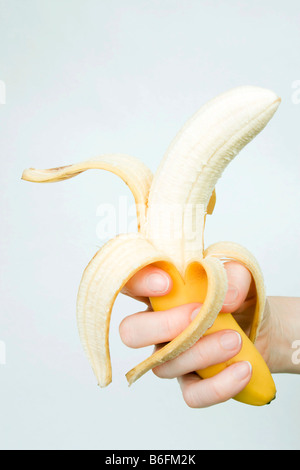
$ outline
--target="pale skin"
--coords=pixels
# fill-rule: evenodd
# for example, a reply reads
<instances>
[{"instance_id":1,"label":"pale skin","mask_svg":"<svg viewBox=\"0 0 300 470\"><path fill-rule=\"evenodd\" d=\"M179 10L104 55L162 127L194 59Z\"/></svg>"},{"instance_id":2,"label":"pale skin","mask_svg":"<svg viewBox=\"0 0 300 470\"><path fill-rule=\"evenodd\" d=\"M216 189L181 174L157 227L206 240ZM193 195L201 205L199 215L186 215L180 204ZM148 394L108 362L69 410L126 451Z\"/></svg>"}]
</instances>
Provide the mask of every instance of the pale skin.
<instances>
[{"instance_id":1,"label":"pale skin","mask_svg":"<svg viewBox=\"0 0 300 470\"><path fill-rule=\"evenodd\" d=\"M227 401L241 391L250 382L252 371L251 363L239 362L228 367L216 376L203 380L194 371L228 360L236 355L242 347L240 334L231 330L224 330L204 337L197 341L195 345L174 359L154 368L153 373L160 378L177 378L181 388L183 398L188 406L194 408L203 408ZM149 297L165 295L172 289L172 282L167 273L153 266L147 266L136 273L126 285L122 292L147 304L148 309L126 317L121 323L119 328L122 341L131 348L139 348L153 345L157 348L173 339L186 328L195 314L201 309L201 304L189 304L161 312L151 312ZM256 346L264 358L272 373L300 373L300 363L292 359L295 352L295 342L300 339L300 299L295 297L268 297L263 320ZM255 292L250 272L239 263L232 261L225 264L228 281L228 289L222 311L234 313L235 317L245 331L249 330L250 318L247 312L247 306L255 301Z\"/></svg>"}]
</instances>

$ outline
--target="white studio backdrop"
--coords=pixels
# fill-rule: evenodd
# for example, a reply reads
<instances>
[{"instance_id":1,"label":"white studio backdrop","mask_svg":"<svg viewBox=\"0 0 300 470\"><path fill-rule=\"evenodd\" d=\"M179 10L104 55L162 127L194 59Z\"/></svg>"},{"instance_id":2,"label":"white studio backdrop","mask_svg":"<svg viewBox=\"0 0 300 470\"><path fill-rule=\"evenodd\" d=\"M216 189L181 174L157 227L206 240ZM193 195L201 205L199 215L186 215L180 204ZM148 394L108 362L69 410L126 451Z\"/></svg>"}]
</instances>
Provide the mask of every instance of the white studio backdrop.
<instances>
[{"instance_id":1,"label":"white studio backdrop","mask_svg":"<svg viewBox=\"0 0 300 470\"><path fill-rule=\"evenodd\" d=\"M117 210L121 197L133 202L126 186L116 177L106 172L92 171L58 184L37 185L21 181L22 170L29 167L47 168L69 164L105 153L121 152L137 156L155 171L168 145L182 125L206 101L222 92L239 85L256 85L272 89L283 99L278 111L265 130L250 143L227 168L217 186L217 206L206 227L206 245L223 239L242 243L256 256L263 270L268 295L299 296L299 170L300 74L299 61L300 39L300 5L298 1L260 0L246 1L162 0L0 0L0 90L1 194L0 433L0 449L299 449L300 436L299 427L299 376L274 375L279 397L268 407L254 408L232 401L203 410L190 410L183 401L176 380L160 380L150 372L128 389L125 373L152 352L152 348L144 350L131 350L123 345L118 334L118 325L124 316L144 308L142 304L120 295L113 310L110 339L114 382L106 389L99 389L79 341L75 315L76 295L83 269L105 240L99 239L99 204L108 203Z\"/></svg>"}]
</instances>

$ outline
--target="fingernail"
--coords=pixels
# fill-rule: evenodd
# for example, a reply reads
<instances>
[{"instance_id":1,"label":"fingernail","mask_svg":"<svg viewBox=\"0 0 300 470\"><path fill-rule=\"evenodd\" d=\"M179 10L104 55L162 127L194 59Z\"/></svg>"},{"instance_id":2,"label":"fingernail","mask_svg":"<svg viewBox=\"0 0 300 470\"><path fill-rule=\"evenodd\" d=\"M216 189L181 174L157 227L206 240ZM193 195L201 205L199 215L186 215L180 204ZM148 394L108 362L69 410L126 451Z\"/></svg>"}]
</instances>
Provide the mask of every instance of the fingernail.
<instances>
[{"instance_id":1,"label":"fingernail","mask_svg":"<svg viewBox=\"0 0 300 470\"><path fill-rule=\"evenodd\" d=\"M227 350L233 350L238 348L241 344L241 337L239 333L235 331L231 331L233 332L228 332L222 335L220 339L220 342L222 347Z\"/></svg>"},{"instance_id":2,"label":"fingernail","mask_svg":"<svg viewBox=\"0 0 300 470\"><path fill-rule=\"evenodd\" d=\"M148 289L154 293L163 293L167 291L169 287L169 281L168 277L163 275L164 274L156 273L152 273L146 278L146 282Z\"/></svg>"},{"instance_id":3,"label":"fingernail","mask_svg":"<svg viewBox=\"0 0 300 470\"><path fill-rule=\"evenodd\" d=\"M249 376L249 375L252 371L252 367L250 363L247 361L242 362L238 363L233 367L232 372L235 378L240 381L241 380L242 380Z\"/></svg>"},{"instance_id":4,"label":"fingernail","mask_svg":"<svg viewBox=\"0 0 300 470\"><path fill-rule=\"evenodd\" d=\"M239 292L239 290L233 285L229 284L227 293L225 297L224 304L228 306L229 305L234 304L238 296Z\"/></svg>"},{"instance_id":5,"label":"fingernail","mask_svg":"<svg viewBox=\"0 0 300 470\"><path fill-rule=\"evenodd\" d=\"M191 318L190 316L191 321L194 320L195 317L199 314L201 307L197 307L191 314Z\"/></svg>"}]
</instances>

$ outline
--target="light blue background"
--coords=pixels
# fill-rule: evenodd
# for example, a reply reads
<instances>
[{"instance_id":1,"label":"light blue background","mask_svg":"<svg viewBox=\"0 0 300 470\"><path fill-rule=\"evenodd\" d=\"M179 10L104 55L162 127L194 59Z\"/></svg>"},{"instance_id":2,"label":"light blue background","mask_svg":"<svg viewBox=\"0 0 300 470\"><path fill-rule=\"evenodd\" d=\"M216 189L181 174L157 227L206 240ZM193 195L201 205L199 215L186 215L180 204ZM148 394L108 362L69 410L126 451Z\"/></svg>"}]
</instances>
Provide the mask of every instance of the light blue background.
<instances>
[{"instance_id":1,"label":"light blue background","mask_svg":"<svg viewBox=\"0 0 300 470\"><path fill-rule=\"evenodd\" d=\"M118 334L118 325L123 317L145 307L123 295L118 298L112 315L111 344L113 382L106 390L98 388L79 341L75 317L75 302L82 271L101 244L95 233L99 219L96 214L99 203L111 203L117 208L119 196L129 195L125 184L109 173L89 172L61 184L35 185L20 180L23 169L28 167L47 168L76 162L107 152L121 152L138 156L154 171L171 140L189 117L207 100L232 87L247 84L270 88L282 97L282 104L267 128L232 162L217 185L217 205L213 216L207 222L206 245L219 240L231 240L241 243L253 252L262 267L268 295L299 296L299 134L300 108L293 84L300 79L299 59L300 43L299 25L300 5L298 1L264 0L257 1L177 0L0 0L0 79L6 83L6 105L0 105L1 187L1 299L0 339L6 345L6 365L0 365L0 448L8 449L295 449L300 447L299 376L275 375L279 398L268 407L252 408L233 401L203 410L190 410L183 402L177 382L160 380L150 372L129 389L124 374L153 350L131 350L122 344Z\"/></svg>"}]
</instances>

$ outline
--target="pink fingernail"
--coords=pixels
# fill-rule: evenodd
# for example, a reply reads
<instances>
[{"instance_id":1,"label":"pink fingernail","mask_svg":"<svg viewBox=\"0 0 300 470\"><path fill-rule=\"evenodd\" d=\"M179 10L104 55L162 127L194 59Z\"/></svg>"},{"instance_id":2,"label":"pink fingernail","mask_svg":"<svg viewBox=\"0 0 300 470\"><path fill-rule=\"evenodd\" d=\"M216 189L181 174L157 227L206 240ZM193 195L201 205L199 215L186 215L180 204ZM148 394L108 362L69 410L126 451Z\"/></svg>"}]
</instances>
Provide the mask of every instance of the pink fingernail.
<instances>
[{"instance_id":1,"label":"pink fingernail","mask_svg":"<svg viewBox=\"0 0 300 470\"><path fill-rule=\"evenodd\" d=\"M224 307L226 304L226 306L234 304L239 294L239 290L233 285L231 285L229 284L227 293L226 294L224 302Z\"/></svg>"},{"instance_id":2,"label":"pink fingernail","mask_svg":"<svg viewBox=\"0 0 300 470\"><path fill-rule=\"evenodd\" d=\"M191 314L191 318L190 316L191 321L194 320L195 317L199 314L201 307L197 307Z\"/></svg>"},{"instance_id":3,"label":"pink fingernail","mask_svg":"<svg viewBox=\"0 0 300 470\"><path fill-rule=\"evenodd\" d=\"M163 275L164 274L157 273L153 273L149 275L148 275L146 279L146 282L148 289L154 293L159 293L163 294L164 293L168 290L169 286L169 281L168 277Z\"/></svg>"},{"instance_id":4,"label":"pink fingernail","mask_svg":"<svg viewBox=\"0 0 300 470\"><path fill-rule=\"evenodd\" d=\"M232 372L235 378L240 381L244 379L249 376L249 375L252 371L252 366L249 361L246 361L238 363L233 367Z\"/></svg>"},{"instance_id":5,"label":"pink fingernail","mask_svg":"<svg viewBox=\"0 0 300 470\"><path fill-rule=\"evenodd\" d=\"M241 344L242 340L240 335L239 333L235 331L230 331L232 332L227 332L222 335L220 339L221 346L225 349L228 350L234 350L238 348Z\"/></svg>"}]
</instances>

